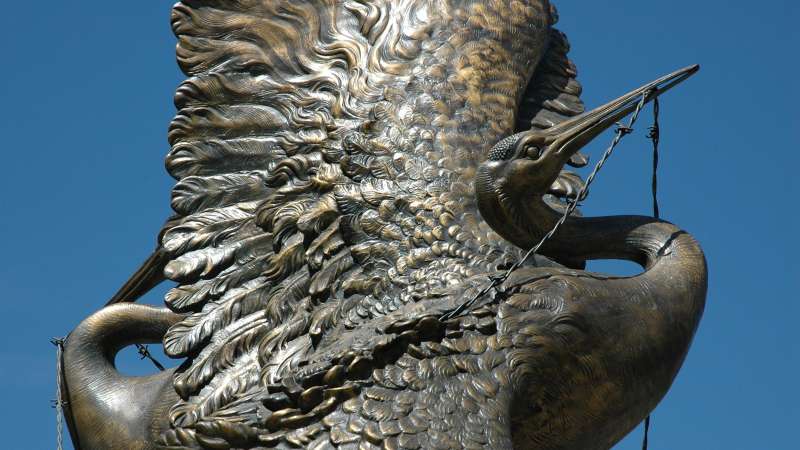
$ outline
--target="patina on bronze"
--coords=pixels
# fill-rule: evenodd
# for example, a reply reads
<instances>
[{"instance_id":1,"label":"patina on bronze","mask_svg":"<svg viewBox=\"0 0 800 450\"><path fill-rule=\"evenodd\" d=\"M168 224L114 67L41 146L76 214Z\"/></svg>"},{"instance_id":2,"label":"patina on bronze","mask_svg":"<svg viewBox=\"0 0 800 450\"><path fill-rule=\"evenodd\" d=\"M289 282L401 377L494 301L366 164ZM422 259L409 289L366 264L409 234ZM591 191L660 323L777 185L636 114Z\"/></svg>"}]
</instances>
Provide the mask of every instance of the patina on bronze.
<instances>
[{"instance_id":1,"label":"patina on bronze","mask_svg":"<svg viewBox=\"0 0 800 450\"><path fill-rule=\"evenodd\" d=\"M65 409L74 444L83 450L114 448L462 448L609 449L650 412L667 391L681 365L702 314L707 289L704 254L689 233L650 216L570 217L530 262L516 270L482 302L448 318L491 279L503 273L556 224L568 201L574 201L584 182L563 167L587 164L579 149L632 110L642 97L647 102L698 70L682 69L585 114L565 36L553 28L557 16L548 1L319 0L185 1L174 6L172 24L179 41L178 62L189 77L174 97L179 111L170 128L167 170L178 180L171 199L176 215L165 224L155 252L103 309L87 318L67 337L63 355ZM124 377L114 369L113 356L126 345L161 341L168 355L184 359L180 367L146 377ZM612 277L582 270L587 259L622 258L640 263L645 271L633 277ZM129 303L165 279L176 281L163 309Z\"/></svg>"}]
</instances>

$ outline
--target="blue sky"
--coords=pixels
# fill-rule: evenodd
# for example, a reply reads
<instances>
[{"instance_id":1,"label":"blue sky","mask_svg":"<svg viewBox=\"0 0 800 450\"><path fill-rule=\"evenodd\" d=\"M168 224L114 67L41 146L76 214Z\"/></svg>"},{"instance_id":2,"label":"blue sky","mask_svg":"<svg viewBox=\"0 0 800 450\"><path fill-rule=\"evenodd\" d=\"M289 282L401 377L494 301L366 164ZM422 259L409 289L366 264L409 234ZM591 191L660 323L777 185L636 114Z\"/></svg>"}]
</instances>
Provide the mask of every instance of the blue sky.
<instances>
[{"instance_id":1,"label":"blue sky","mask_svg":"<svg viewBox=\"0 0 800 450\"><path fill-rule=\"evenodd\" d=\"M595 106L661 74L692 63L701 63L701 72L662 99L661 215L695 234L706 251L711 271L707 310L684 367L668 395L654 413L650 449L797 449L795 430L800 419L797 377L800 367L797 330L800 271L794 255L798 252L797 173L800 122L798 89L800 5L790 0L636 1L592 2L558 1L562 29L569 35L588 107ZM6 449L54 448L55 418L48 401L54 396L54 350L47 339L65 333L102 304L152 250L157 230L168 215L170 180L163 168L167 125L174 112L171 102L173 91L182 78L174 62L174 39L169 29L170 2L85 2L10 2L0 15L0 102L2 220L0 235L5 237L0 277L5 322L0 333L0 391L9 404L0 409ZM649 213L650 152L644 134L651 115L647 110L636 133L627 138L599 177L584 208L585 215ZM119 361L123 370L137 374L151 369L129 354ZM616 447L621 450L640 449L640 429ZM597 270L630 271L626 264L595 264ZM588 150L596 160L607 140L602 138ZM157 292L148 301L160 302Z\"/></svg>"}]
</instances>

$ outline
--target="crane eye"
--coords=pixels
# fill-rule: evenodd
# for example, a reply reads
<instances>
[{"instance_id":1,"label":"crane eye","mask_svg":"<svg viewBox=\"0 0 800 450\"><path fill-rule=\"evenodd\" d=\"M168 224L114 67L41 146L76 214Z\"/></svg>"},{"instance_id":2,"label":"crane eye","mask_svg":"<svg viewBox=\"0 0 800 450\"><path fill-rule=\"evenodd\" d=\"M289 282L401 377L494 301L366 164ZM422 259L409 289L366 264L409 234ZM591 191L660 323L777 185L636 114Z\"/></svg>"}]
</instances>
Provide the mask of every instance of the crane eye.
<instances>
[{"instance_id":1,"label":"crane eye","mask_svg":"<svg viewBox=\"0 0 800 450\"><path fill-rule=\"evenodd\" d=\"M541 148L537 146L532 144L527 144L524 149L524 156L531 159L536 160L541 156L542 152Z\"/></svg>"}]
</instances>

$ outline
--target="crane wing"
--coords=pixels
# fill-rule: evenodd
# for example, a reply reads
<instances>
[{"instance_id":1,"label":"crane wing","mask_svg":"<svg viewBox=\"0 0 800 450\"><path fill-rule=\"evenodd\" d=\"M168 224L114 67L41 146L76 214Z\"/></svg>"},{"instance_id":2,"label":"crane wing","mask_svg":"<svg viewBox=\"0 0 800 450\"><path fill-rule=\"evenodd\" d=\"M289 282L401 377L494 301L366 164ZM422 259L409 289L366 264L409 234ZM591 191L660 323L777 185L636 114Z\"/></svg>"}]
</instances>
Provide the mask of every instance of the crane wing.
<instances>
[{"instance_id":1,"label":"crane wing","mask_svg":"<svg viewBox=\"0 0 800 450\"><path fill-rule=\"evenodd\" d=\"M302 366L326 333L336 326L348 329L431 295L436 285L453 285L504 264L519 254L481 222L472 201L472 164L503 134L513 132L515 100L524 99L516 117L540 127L557 122L582 110L573 66L567 60L564 36L549 29L552 19L546 9L488 11L478 1L472 13L444 8L436 1L402 0L184 0L173 8L172 25L178 40L178 63L189 78L176 90L175 101L178 112L169 129L170 151L166 159L167 170L177 180L170 203L176 214L161 231L157 261L165 277L178 284L166 294L167 306L188 316L170 329L163 340L166 354L186 359L175 373L174 385L182 400L172 408L170 419L175 431L166 439L173 444L192 442L188 431L228 416L259 421L254 396L263 395L263 388ZM512 45L510 56L528 50L515 64L540 61L545 70L528 83L522 71L484 61L484 82L494 90L481 101L485 110L470 110L474 97L469 66L497 49L493 21L481 22L481 15L513 14L506 21L534 32ZM141 270L114 299L137 295L152 284L153 267ZM433 39L437 23L459 23L449 42ZM551 33L551 52L536 54L538 32ZM459 121L480 129L459 146ZM477 41L459 56L453 46L470 37ZM434 56L452 58L452 65L436 64ZM433 267L429 273L417 269L425 265Z\"/></svg>"},{"instance_id":2,"label":"crane wing","mask_svg":"<svg viewBox=\"0 0 800 450\"><path fill-rule=\"evenodd\" d=\"M413 58L427 26L415 2L333 1L187 0L174 6L171 24L178 39L178 63L189 78L176 90L175 101L178 112L169 129L170 151L165 161L168 172L177 179L170 204L179 217L162 231L161 247L169 256L163 274L179 284L165 295L168 307L188 314L185 320L171 328L163 340L167 355L187 358L176 374L174 386L184 400L172 409L171 422L177 427L188 427L228 405L237 396L295 366L312 347L307 333L311 325L332 324L339 319L315 311L348 281L350 291L368 290L370 281L359 278L343 233L359 233L355 218L365 202L378 202L393 195L391 185L369 175L392 169L381 155L352 154L363 149L363 139L392 112L384 90L407 72L404 67ZM360 184L369 183L372 199L360 194ZM387 16L388 8L403 9Z\"/></svg>"}]
</instances>

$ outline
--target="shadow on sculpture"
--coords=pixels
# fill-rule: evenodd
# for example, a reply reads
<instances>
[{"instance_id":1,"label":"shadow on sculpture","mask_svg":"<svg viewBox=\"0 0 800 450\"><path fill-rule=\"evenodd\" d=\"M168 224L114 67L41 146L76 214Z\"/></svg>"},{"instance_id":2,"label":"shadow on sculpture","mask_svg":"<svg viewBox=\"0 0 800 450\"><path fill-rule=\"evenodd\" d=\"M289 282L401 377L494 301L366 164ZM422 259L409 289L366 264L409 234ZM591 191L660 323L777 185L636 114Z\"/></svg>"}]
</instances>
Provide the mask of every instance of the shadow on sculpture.
<instances>
[{"instance_id":1,"label":"shadow on sculpture","mask_svg":"<svg viewBox=\"0 0 800 450\"><path fill-rule=\"evenodd\" d=\"M645 216L569 217L536 254L485 295L476 298L487 282L505 273L557 223L582 190L583 180L563 167L587 164L579 150L606 128L697 71L696 66L680 70L585 114L565 36L553 28L556 14L547 1L379 1L355 0L277 1L188 0L174 6L172 24L178 39L178 62L188 77L174 96L178 112L170 127L167 169L177 180L171 199L175 213L159 235L159 248L103 309L83 321L66 339L63 361L67 419L76 448L477 448L606 449L622 438L658 404L680 368L702 314L706 290L706 262L694 238L672 224ZM184 361L179 367L147 377L124 377L114 369L114 355L127 344L161 341L167 354ZM640 263L645 271L632 277L614 277L581 270L589 259L624 259ZM165 279L176 282L163 309L129 303Z\"/></svg>"}]
</instances>

